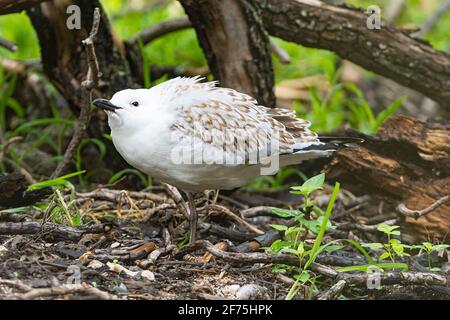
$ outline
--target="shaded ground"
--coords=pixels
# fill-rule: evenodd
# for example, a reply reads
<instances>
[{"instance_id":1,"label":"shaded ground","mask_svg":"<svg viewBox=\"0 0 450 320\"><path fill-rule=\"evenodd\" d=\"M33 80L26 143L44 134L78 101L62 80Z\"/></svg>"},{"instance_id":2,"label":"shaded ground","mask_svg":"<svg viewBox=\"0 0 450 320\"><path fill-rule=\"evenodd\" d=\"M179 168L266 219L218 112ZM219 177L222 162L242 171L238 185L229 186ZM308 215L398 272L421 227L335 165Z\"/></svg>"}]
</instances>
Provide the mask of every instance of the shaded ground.
<instances>
[{"instance_id":1,"label":"shaded ground","mask_svg":"<svg viewBox=\"0 0 450 320\"><path fill-rule=\"evenodd\" d=\"M11 222L4 222L0 233L6 234L5 225L9 223L9 235L0 235L0 299L42 298L73 299L97 298L147 299L284 299L293 283L293 273L281 274L272 272L275 262L271 263L272 256L262 254L265 262L255 262L255 252L262 252L260 248L271 244L280 235L268 227L269 223L290 223L272 216L267 206L299 207L299 197L286 192L268 193L242 193L220 197L217 206L200 198L198 204L202 217L200 224L201 238L209 241L219 253L202 246L207 242L200 241L198 246L183 246L188 225L175 203L162 192L122 192L111 190L98 190L91 193L77 194L72 205L82 212L84 219L96 225L89 227L85 224L76 230L53 223L62 217L54 213L39 232L35 232L33 219L42 223L42 211L8 215ZM327 276L327 268L333 270L339 266L360 265L365 263L365 258L356 250L348 246L330 254L320 254L312 271L317 276L311 294L314 299L326 293L339 279L347 281L346 287L334 298L367 299L449 299L448 276L444 272L432 273L425 268L427 258L421 254L405 260L410 266L410 271L398 279L399 272L386 277L387 285L380 290L368 290L364 279L354 278L365 273L346 273L345 277ZM360 242L377 241L379 236L373 226L392 217L387 210L366 197L359 198L342 191L333 213L333 223L337 228L328 232L324 242L340 238L350 238ZM329 190L315 196L319 205L323 206L329 201ZM445 269L446 254L432 256L433 263ZM303 299L308 291L305 285L300 290L296 298ZM254 210L253 201L266 206ZM421 270L425 274L411 280L408 275L416 276ZM264 231L262 237L255 233L255 229Z\"/></svg>"}]
</instances>

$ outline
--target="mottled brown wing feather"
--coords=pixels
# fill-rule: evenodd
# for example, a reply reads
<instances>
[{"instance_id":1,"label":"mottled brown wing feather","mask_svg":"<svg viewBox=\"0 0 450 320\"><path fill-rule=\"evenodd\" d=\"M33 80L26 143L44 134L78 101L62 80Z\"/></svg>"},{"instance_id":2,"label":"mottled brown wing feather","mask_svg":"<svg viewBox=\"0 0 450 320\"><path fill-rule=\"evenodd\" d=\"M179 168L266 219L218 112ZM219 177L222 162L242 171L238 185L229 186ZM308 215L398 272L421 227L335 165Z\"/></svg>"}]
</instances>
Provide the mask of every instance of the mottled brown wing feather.
<instances>
[{"instance_id":1,"label":"mottled brown wing feather","mask_svg":"<svg viewBox=\"0 0 450 320\"><path fill-rule=\"evenodd\" d=\"M284 109L272 109L257 105L257 101L250 96L227 88L215 87L215 83L196 83L178 85L175 89L176 94L180 96L184 95L185 99L177 99L180 103L177 110L178 118L172 125L172 129L185 136L199 138L205 143L220 149L227 148L227 152L234 152L248 159L249 154L261 152L268 152L272 139L279 145L279 154L290 153L299 145L307 143L319 143L317 135L309 129L310 122L295 117L295 112Z\"/></svg>"}]
</instances>

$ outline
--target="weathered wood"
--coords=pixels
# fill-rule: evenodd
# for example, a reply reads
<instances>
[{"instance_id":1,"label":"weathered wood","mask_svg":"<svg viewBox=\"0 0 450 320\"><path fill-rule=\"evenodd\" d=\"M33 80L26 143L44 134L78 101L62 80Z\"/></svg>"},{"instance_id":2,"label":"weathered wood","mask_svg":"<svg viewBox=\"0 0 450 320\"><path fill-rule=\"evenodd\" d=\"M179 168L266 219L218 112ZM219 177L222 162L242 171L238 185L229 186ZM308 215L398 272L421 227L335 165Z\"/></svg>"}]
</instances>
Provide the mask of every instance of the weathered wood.
<instances>
[{"instance_id":1,"label":"weathered wood","mask_svg":"<svg viewBox=\"0 0 450 320\"><path fill-rule=\"evenodd\" d=\"M365 137L366 142L360 146L353 148L346 148L339 150L327 169L329 177L342 182L344 186L356 192L370 193L389 202L395 206L402 202L410 210L423 210L450 193L450 122L422 122L408 116L395 116L384 123L375 137ZM407 216L403 217L408 234L418 239L448 241L450 228L450 203L444 203L427 214L417 218Z\"/></svg>"},{"instance_id":2,"label":"weathered wood","mask_svg":"<svg viewBox=\"0 0 450 320\"><path fill-rule=\"evenodd\" d=\"M68 240L71 241L78 241L86 234L99 234L109 232L112 227L108 224L99 224L88 226L81 228L75 228L61 224L45 223L31 221L29 222L22 222L16 223L12 222L0 223L0 235L35 234L42 232L43 238L52 241Z\"/></svg>"},{"instance_id":3,"label":"weathered wood","mask_svg":"<svg viewBox=\"0 0 450 320\"><path fill-rule=\"evenodd\" d=\"M7 14L19 12L29 7L44 1L46 0L0 0L0 15L5 14Z\"/></svg>"},{"instance_id":4,"label":"weathered wood","mask_svg":"<svg viewBox=\"0 0 450 320\"><path fill-rule=\"evenodd\" d=\"M9 208L31 205L47 197L54 192L53 191L52 188L45 188L37 190L27 191L29 184L26 180L24 176L18 173L14 173L12 174L0 174L0 207Z\"/></svg>"},{"instance_id":5,"label":"weathered wood","mask_svg":"<svg viewBox=\"0 0 450 320\"><path fill-rule=\"evenodd\" d=\"M208 61L211 71L222 86L233 88L253 96L262 104L271 107L275 107L275 97L273 89L274 83L274 76L269 47L269 38L263 27L259 17L259 12L252 1L234 0L223 1L219 0L204 0L200 1L186 0L180 0L196 31L198 39Z\"/></svg>"},{"instance_id":6,"label":"weathered wood","mask_svg":"<svg viewBox=\"0 0 450 320\"><path fill-rule=\"evenodd\" d=\"M95 7L99 7L101 12L101 20L96 38L95 49L102 77L98 87L93 92L93 97L104 97L109 98L114 93L125 88L133 87L134 83L131 76L128 64L121 49L121 42L114 38L107 17L98 1L78 0L63 0L59 1L51 0L26 10L36 31L41 49L41 57L44 72L68 102L69 106L74 113L78 114L85 102L84 92L81 88L89 67L87 54L83 47L82 42L89 34L92 26L92 17ZM108 151L108 167L113 168L125 167L124 162L114 149L111 142L103 138L103 134L109 132L106 114L100 110L93 110L92 120L88 130L91 136L101 139L106 145ZM67 28L66 23L68 16L66 10L69 5L77 5L81 10L81 28L71 30Z\"/></svg>"},{"instance_id":7,"label":"weathered wood","mask_svg":"<svg viewBox=\"0 0 450 320\"><path fill-rule=\"evenodd\" d=\"M334 6L315 0L254 0L261 8L264 25L270 34L308 47L332 50L342 57L378 74L389 78L405 86L416 90L420 92L444 106L450 109L450 55L446 53L435 50L425 42L411 37L406 32L384 24L380 29L371 30L367 28L368 15L362 10L341 6Z\"/></svg>"}]
</instances>

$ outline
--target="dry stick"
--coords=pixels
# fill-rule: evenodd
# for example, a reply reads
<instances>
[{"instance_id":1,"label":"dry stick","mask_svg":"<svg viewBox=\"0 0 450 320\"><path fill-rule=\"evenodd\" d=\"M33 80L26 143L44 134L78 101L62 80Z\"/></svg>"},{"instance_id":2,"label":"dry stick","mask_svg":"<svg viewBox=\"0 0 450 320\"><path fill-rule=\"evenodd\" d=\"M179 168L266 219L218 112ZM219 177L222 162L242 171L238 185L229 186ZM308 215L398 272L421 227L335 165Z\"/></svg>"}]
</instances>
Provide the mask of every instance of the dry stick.
<instances>
[{"instance_id":1,"label":"dry stick","mask_svg":"<svg viewBox=\"0 0 450 320\"><path fill-rule=\"evenodd\" d=\"M0 38L0 47L2 47L12 52L14 52L18 49L17 45L16 45L12 42L1 37Z\"/></svg>"},{"instance_id":2,"label":"dry stick","mask_svg":"<svg viewBox=\"0 0 450 320\"><path fill-rule=\"evenodd\" d=\"M437 23L444 15L446 12L450 10L450 0L448 0L441 3L441 4L436 11L434 11L431 15L425 22L421 28L416 34L415 32L415 36L420 37L422 37L431 31Z\"/></svg>"},{"instance_id":3,"label":"dry stick","mask_svg":"<svg viewBox=\"0 0 450 320\"><path fill-rule=\"evenodd\" d=\"M199 210L214 210L224 214L237 224L242 226L249 230L250 231L259 234L264 234L264 232L258 228L244 220L244 219L240 217L227 208L223 206L217 205L208 205L203 208Z\"/></svg>"},{"instance_id":4,"label":"dry stick","mask_svg":"<svg viewBox=\"0 0 450 320\"><path fill-rule=\"evenodd\" d=\"M7 140L4 144L1 150L0 151L0 160L1 162L4 156L7 152L8 149L10 145L23 139L23 137L19 136L18 136L10 138L8 141Z\"/></svg>"},{"instance_id":5,"label":"dry stick","mask_svg":"<svg viewBox=\"0 0 450 320\"><path fill-rule=\"evenodd\" d=\"M233 253L220 250L207 240L199 240L174 251L174 257L179 258L191 252L202 249L205 249L213 255L227 261L239 263L250 263L287 264L285 265L299 266L299 261L297 256L286 254L247 253ZM412 285L448 285L450 281L448 276L438 274L430 272L386 272L379 275L381 285L391 285L395 284ZM374 275L363 273L341 273L329 267L313 262L310 267L312 271L319 273L327 277L338 280L345 280L349 285L366 286L368 279Z\"/></svg>"},{"instance_id":6,"label":"dry stick","mask_svg":"<svg viewBox=\"0 0 450 320\"><path fill-rule=\"evenodd\" d=\"M96 57L94 43L94 39L98 31L101 16L99 8L95 8L93 18L93 22L90 34L85 40L81 41L85 47L89 65L86 80L82 82L81 87L82 91L82 104L78 122L75 128L73 136L65 152L63 160L55 170L51 176L51 178L55 178L61 175L69 165L88 127L91 116L91 110L92 90L98 85L98 81L101 74L99 70L99 65Z\"/></svg>"},{"instance_id":7,"label":"dry stick","mask_svg":"<svg viewBox=\"0 0 450 320\"><path fill-rule=\"evenodd\" d=\"M55 296L71 294L76 294L76 293L93 297L99 300L116 300L117 297L99 289L95 288L84 283L82 284L68 284L46 288L41 288L33 289L26 293L19 296L19 299L29 300L41 297Z\"/></svg>"},{"instance_id":8,"label":"dry stick","mask_svg":"<svg viewBox=\"0 0 450 320\"><path fill-rule=\"evenodd\" d=\"M141 31L131 38L130 43L137 43L139 38L140 38L143 44L145 45L149 43L157 38L165 35L169 33L185 29L191 28L192 24L187 16L184 16L164 21L160 23L149 27Z\"/></svg>"},{"instance_id":9,"label":"dry stick","mask_svg":"<svg viewBox=\"0 0 450 320\"><path fill-rule=\"evenodd\" d=\"M187 219L189 220L190 214L190 210L186 202L182 197L180 193L177 188L165 183L162 183L166 191L170 198L174 201L178 208L186 218Z\"/></svg>"},{"instance_id":10,"label":"dry stick","mask_svg":"<svg viewBox=\"0 0 450 320\"><path fill-rule=\"evenodd\" d=\"M378 226L381 224L393 225L396 223L396 219L391 219L375 225L366 225L358 223L343 223L336 226L337 231L338 230L343 230L347 231L352 230L357 230L365 232L377 232L378 230Z\"/></svg>"},{"instance_id":11,"label":"dry stick","mask_svg":"<svg viewBox=\"0 0 450 320\"><path fill-rule=\"evenodd\" d=\"M19 280L18 280L0 279L0 284L2 285L6 285L14 287L22 291L29 291L33 289L32 287L27 285L21 281Z\"/></svg>"},{"instance_id":12,"label":"dry stick","mask_svg":"<svg viewBox=\"0 0 450 320\"><path fill-rule=\"evenodd\" d=\"M386 19L389 24L393 24L398 17L402 11L402 10L405 5L406 0L390 0L388 4L385 13L386 11Z\"/></svg>"},{"instance_id":13,"label":"dry stick","mask_svg":"<svg viewBox=\"0 0 450 320\"><path fill-rule=\"evenodd\" d=\"M137 44L139 37L144 45L145 45L156 39L169 33L186 29L193 27L187 15L173 19L164 21L158 24L149 27L141 31L131 38L130 43ZM291 60L289 54L280 46L272 39L270 39L270 50L272 51L282 64L290 64Z\"/></svg>"},{"instance_id":14,"label":"dry stick","mask_svg":"<svg viewBox=\"0 0 450 320\"><path fill-rule=\"evenodd\" d=\"M62 240L79 241L85 233L104 233L109 231L111 227L107 224L100 224L79 228L75 228L59 224L34 222L26 222L14 223L12 222L0 223L0 235L34 234L42 232L45 238L50 238L56 240Z\"/></svg>"},{"instance_id":15,"label":"dry stick","mask_svg":"<svg viewBox=\"0 0 450 320\"><path fill-rule=\"evenodd\" d=\"M100 189L85 193L76 193L77 198L88 199L98 199L107 201L112 202L119 202L119 196L122 194L123 190L118 190L102 188ZM156 194L148 192L129 191L128 194L131 198L139 200L147 200L164 203L167 199L166 197L160 196ZM128 205L128 200L125 199L124 203Z\"/></svg>"},{"instance_id":16,"label":"dry stick","mask_svg":"<svg viewBox=\"0 0 450 320\"><path fill-rule=\"evenodd\" d=\"M271 51L278 59L281 64L289 64L291 63L291 59L288 53L280 46L276 43L274 39L270 38L269 41L269 48Z\"/></svg>"},{"instance_id":17,"label":"dry stick","mask_svg":"<svg viewBox=\"0 0 450 320\"><path fill-rule=\"evenodd\" d=\"M241 210L241 215L245 218L252 218L260 216L277 216L272 212L275 207L265 206L256 206L258 207L254 207L243 210Z\"/></svg>"},{"instance_id":18,"label":"dry stick","mask_svg":"<svg viewBox=\"0 0 450 320\"><path fill-rule=\"evenodd\" d=\"M317 299L320 300L332 300L338 297L341 292L343 291L347 284L348 283L344 280L340 280L325 292L319 295Z\"/></svg>"},{"instance_id":19,"label":"dry stick","mask_svg":"<svg viewBox=\"0 0 450 320\"><path fill-rule=\"evenodd\" d=\"M397 211L402 214L402 215L411 217L418 218L427 214L438 208L440 206L444 204L448 201L450 200L450 195L446 195L438 200L428 207L422 210L412 210L406 207L406 205L402 203L397 206Z\"/></svg>"}]
</instances>

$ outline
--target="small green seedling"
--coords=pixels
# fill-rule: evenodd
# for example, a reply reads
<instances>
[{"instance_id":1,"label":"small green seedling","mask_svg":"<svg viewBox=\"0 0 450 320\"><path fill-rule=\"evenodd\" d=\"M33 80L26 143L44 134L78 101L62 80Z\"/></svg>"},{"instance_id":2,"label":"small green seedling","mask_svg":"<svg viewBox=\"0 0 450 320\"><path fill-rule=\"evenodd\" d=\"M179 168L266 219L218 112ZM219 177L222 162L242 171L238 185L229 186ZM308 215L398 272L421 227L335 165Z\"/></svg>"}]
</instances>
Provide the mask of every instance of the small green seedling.
<instances>
[{"instance_id":1,"label":"small green seedling","mask_svg":"<svg viewBox=\"0 0 450 320\"><path fill-rule=\"evenodd\" d=\"M336 183L326 211L324 212L319 208L314 205L314 201L310 201L309 198L312 193L323 188L325 178L325 174L320 174L307 180L300 186L292 187L292 193L305 196L305 201L300 210L296 210L274 209L273 212L280 217L285 218L293 218L296 223L294 226L288 226L275 224L270 226L275 229L284 232L284 240L277 240L270 246L269 250L274 253L286 253L296 255L299 260L299 267L297 268L278 265L272 271L279 272L296 271L297 275L294 275L295 282L289 291L286 297L287 301L293 299L301 287L308 284L313 288L315 287L315 281L316 277L310 272L309 268L319 254L324 251L330 252L341 249L342 246L331 244L322 245L322 239L327 229L333 228L329 220L339 189L339 183ZM305 241L305 237L310 232L317 235L312 245ZM305 213L309 213L313 211L319 215L315 220L310 220L305 217ZM313 290L309 290L310 295Z\"/></svg>"},{"instance_id":2,"label":"small green seedling","mask_svg":"<svg viewBox=\"0 0 450 320\"><path fill-rule=\"evenodd\" d=\"M405 248L409 248L409 246L402 244L400 240L391 238L394 236L400 236L400 231L398 230L399 226L390 226L386 224L380 224L377 228L378 231L382 232L387 235L388 242L384 244L380 243L371 243L363 244L362 247L367 247L371 249L382 249L385 251L377 258L380 260L384 260L389 258L394 264L397 257L401 257L410 256L409 254L405 252Z\"/></svg>"},{"instance_id":3,"label":"small green seedling","mask_svg":"<svg viewBox=\"0 0 450 320\"><path fill-rule=\"evenodd\" d=\"M419 245L415 245L411 246L411 248L420 250L421 253L423 251L427 253L428 267L431 271L440 271L440 268L433 268L432 265L431 260L431 256L432 252L441 252L445 250L450 247L450 245L443 244L433 245L432 243L428 242L423 242L423 243Z\"/></svg>"}]
</instances>

